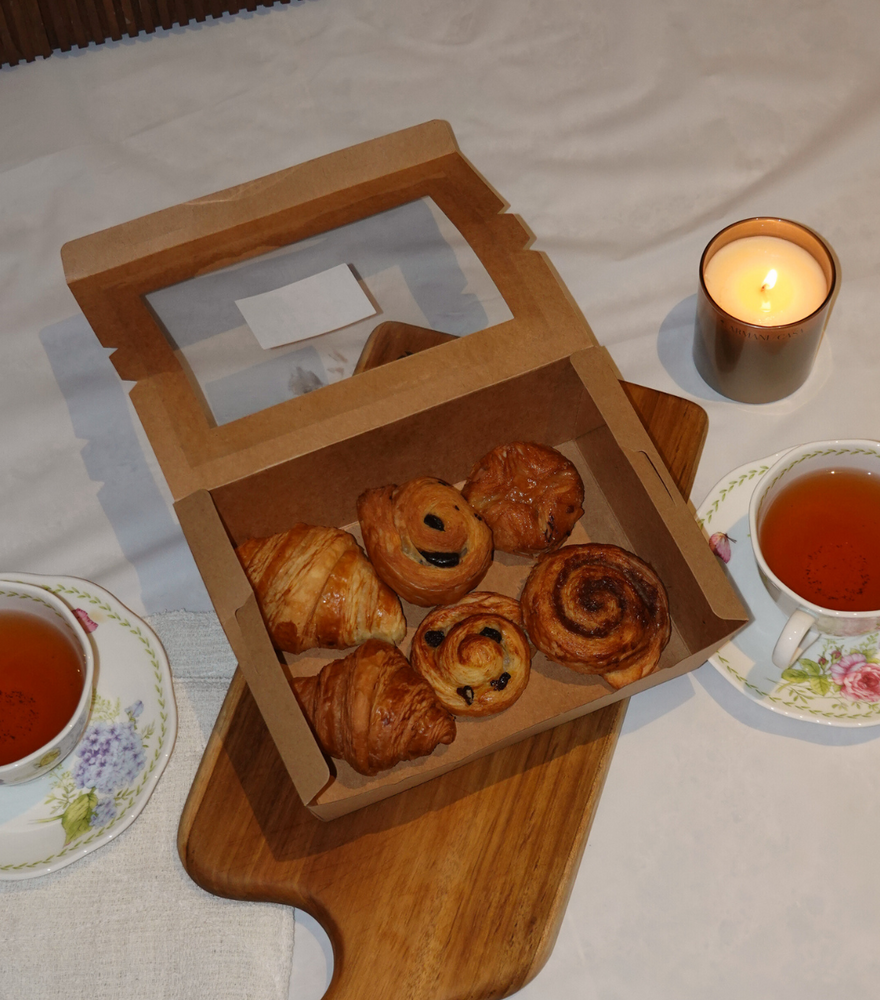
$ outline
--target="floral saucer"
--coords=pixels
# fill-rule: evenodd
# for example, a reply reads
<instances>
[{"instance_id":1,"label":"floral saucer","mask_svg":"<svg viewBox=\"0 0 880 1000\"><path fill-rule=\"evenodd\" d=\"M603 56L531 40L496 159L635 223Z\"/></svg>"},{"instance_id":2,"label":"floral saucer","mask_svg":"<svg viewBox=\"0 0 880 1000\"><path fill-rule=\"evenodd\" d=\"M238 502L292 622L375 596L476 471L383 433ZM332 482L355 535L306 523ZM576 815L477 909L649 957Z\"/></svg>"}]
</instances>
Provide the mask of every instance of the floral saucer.
<instances>
[{"instance_id":1,"label":"floral saucer","mask_svg":"<svg viewBox=\"0 0 880 1000\"><path fill-rule=\"evenodd\" d=\"M9 574L10 579L41 586L62 598L72 609L94 643L96 684L89 723L77 747L62 762L38 778L21 784L0 786L0 880L18 880L44 875L74 862L112 840L138 818L169 760L176 735L177 717L168 659L153 631L109 593L93 583L78 578Z\"/></svg>"},{"instance_id":2,"label":"floral saucer","mask_svg":"<svg viewBox=\"0 0 880 1000\"><path fill-rule=\"evenodd\" d=\"M785 451L733 470L712 489L697 511L699 522L750 613L751 621L708 660L731 684L760 706L796 719L836 726L861 727L880 725L880 633L854 637L820 636L794 664L783 670L773 665L770 654L787 618L771 599L759 576L750 541L748 512L751 495L760 479Z\"/></svg>"}]
</instances>

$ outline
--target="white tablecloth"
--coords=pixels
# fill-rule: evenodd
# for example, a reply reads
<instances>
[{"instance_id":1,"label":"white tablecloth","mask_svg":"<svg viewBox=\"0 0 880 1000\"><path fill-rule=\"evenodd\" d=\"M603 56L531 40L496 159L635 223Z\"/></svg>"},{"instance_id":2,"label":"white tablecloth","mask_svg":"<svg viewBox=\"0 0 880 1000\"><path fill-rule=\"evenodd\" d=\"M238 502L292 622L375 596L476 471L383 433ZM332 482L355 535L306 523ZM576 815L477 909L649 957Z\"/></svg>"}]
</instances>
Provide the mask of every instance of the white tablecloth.
<instances>
[{"instance_id":1,"label":"white tablecloth","mask_svg":"<svg viewBox=\"0 0 880 1000\"><path fill-rule=\"evenodd\" d=\"M614 1L307 0L0 69L0 416L2 427L0 570L85 576L110 590L139 615L211 607L174 521L166 485L117 377L66 288L58 250L68 240L433 117L448 119L465 154L527 223L626 379L695 399L710 415L709 435L692 495L697 503L728 470L807 439L880 435L876 322L880 268L880 10L871 0L801 3L789 0ZM866 1000L877 990L880 877L874 860L880 817L877 730L857 732L797 722L768 713L741 696L709 665L633 699L558 941L546 968L519 995L525 998L823 998L831 994ZM710 237L729 222L762 213L798 219L825 235L842 263L842 287L816 368L806 386L789 399L759 407L730 402L709 389L692 368L691 344L698 260ZM290 994L303 1000L322 995L330 974L326 943L315 922L298 912ZM41 929L19 920L2 948L7 955ZM88 981L74 977L68 995L87 995ZM14 964L0 996L16 997Z\"/></svg>"},{"instance_id":2,"label":"white tablecloth","mask_svg":"<svg viewBox=\"0 0 880 1000\"><path fill-rule=\"evenodd\" d=\"M293 911L288 907L222 899L202 891L187 877L177 853L174 831L236 664L215 614L180 611L151 616L150 622L174 666L174 687L179 729L171 760L154 794L130 830L75 863L33 880L0 881L0 996L7 1000L58 1000L83 995L102 1000L144 996L174 1000L238 1000L245 995L280 999L288 995L294 939Z\"/></svg>"}]
</instances>

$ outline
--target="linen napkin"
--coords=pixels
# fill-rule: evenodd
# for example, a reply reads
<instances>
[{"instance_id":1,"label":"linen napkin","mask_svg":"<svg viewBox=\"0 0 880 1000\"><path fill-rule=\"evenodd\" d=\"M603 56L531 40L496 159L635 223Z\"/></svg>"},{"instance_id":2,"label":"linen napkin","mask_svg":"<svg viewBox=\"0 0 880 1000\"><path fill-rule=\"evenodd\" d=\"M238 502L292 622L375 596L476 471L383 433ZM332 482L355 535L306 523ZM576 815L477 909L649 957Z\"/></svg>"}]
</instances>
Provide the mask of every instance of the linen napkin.
<instances>
[{"instance_id":1,"label":"linen napkin","mask_svg":"<svg viewBox=\"0 0 880 1000\"><path fill-rule=\"evenodd\" d=\"M82 859L54 873L29 880L0 883L0 999L9 1000L64 1000L86 996L93 1000L243 1000L284 1000L288 995L294 938L294 909L280 905L226 900L205 892L188 877L176 853L177 827L184 803L236 664L214 612L178 612L158 614L148 619L169 656L178 711L178 734L170 762L142 813L119 837Z\"/></svg>"}]
</instances>

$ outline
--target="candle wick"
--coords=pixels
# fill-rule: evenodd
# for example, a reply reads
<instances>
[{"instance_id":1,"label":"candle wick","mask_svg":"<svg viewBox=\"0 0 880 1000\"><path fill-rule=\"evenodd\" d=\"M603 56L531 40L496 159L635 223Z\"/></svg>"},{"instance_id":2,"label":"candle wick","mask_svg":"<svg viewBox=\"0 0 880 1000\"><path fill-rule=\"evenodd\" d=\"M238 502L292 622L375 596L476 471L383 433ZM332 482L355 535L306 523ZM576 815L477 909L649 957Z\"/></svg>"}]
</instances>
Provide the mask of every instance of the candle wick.
<instances>
[{"instance_id":1,"label":"candle wick","mask_svg":"<svg viewBox=\"0 0 880 1000\"><path fill-rule=\"evenodd\" d=\"M761 287L761 292L766 292L774 287L777 279L777 272L775 269L771 269L766 276Z\"/></svg>"}]
</instances>

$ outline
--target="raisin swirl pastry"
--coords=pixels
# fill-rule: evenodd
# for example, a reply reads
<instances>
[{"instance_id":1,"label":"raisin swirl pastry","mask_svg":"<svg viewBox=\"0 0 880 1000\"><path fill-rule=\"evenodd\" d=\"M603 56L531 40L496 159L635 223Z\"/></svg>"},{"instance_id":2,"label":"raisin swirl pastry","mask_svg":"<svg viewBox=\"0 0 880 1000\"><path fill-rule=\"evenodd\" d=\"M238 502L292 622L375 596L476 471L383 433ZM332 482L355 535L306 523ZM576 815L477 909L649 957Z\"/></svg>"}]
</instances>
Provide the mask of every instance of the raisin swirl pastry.
<instances>
[{"instance_id":1,"label":"raisin swirl pastry","mask_svg":"<svg viewBox=\"0 0 880 1000\"><path fill-rule=\"evenodd\" d=\"M374 775L403 761L429 755L441 744L452 744L456 734L455 720L438 702L432 688L415 671L397 647L379 640L368 640L347 656L326 663L317 676L293 678L294 691L320 745L332 757L346 761L355 770L364 775Z\"/></svg>"},{"instance_id":2,"label":"raisin swirl pastry","mask_svg":"<svg viewBox=\"0 0 880 1000\"><path fill-rule=\"evenodd\" d=\"M423 476L406 483L367 490L357 500L357 511L366 550L380 578L408 602L425 607L452 603L477 586L491 565L493 550L492 533L482 518L472 510L458 490L442 480Z\"/></svg>"},{"instance_id":3,"label":"raisin swirl pastry","mask_svg":"<svg viewBox=\"0 0 880 1000\"><path fill-rule=\"evenodd\" d=\"M495 448L476 463L462 489L462 493L474 509L483 516L493 533L495 549L526 556L534 556L557 549L568 536L577 521L583 514L584 486L576 467L556 449L531 442L515 442Z\"/></svg>"},{"instance_id":4,"label":"raisin swirl pastry","mask_svg":"<svg viewBox=\"0 0 880 1000\"><path fill-rule=\"evenodd\" d=\"M494 592L473 592L451 607L436 608L425 617L413 637L411 659L413 666L433 687L440 702L456 716L480 717L496 714L511 706L521 695L527 686L530 672L531 650L524 631L521 607L517 600Z\"/></svg>"},{"instance_id":5,"label":"raisin swirl pastry","mask_svg":"<svg viewBox=\"0 0 880 1000\"><path fill-rule=\"evenodd\" d=\"M277 648L295 653L315 647L344 648L356 645L372 637L394 642L402 640L406 631L406 624L399 598L379 577L351 533L338 528L297 524L288 530L266 538L248 539L235 550L253 588L271 639Z\"/></svg>"},{"instance_id":6,"label":"raisin swirl pastry","mask_svg":"<svg viewBox=\"0 0 880 1000\"><path fill-rule=\"evenodd\" d=\"M669 640L671 628L666 590L653 569L635 555L615 545L592 543L565 547L540 559L529 575L521 597L526 628L532 641L549 658L582 673L601 675L613 688L618 689L650 674L657 668L661 652Z\"/></svg>"}]
</instances>

